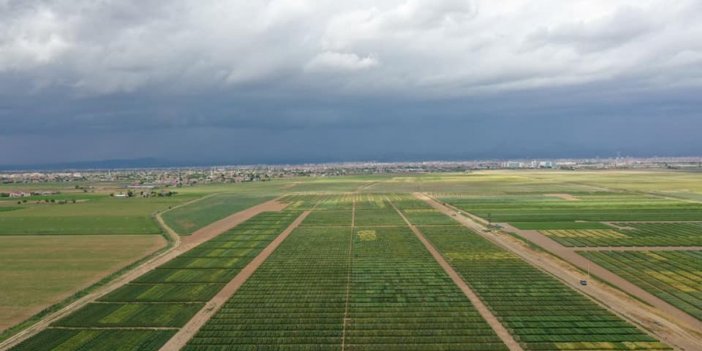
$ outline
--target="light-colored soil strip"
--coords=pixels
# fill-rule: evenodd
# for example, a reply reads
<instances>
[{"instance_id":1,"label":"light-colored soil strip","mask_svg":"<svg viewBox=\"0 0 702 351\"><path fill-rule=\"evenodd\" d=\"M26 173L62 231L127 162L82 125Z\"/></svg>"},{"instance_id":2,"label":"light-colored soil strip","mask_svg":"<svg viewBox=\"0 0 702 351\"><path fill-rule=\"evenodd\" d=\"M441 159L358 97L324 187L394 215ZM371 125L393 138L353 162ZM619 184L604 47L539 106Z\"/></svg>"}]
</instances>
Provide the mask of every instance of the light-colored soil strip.
<instances>
[{"instance_id":1,"label":"light-colored soil strip","mask_svg":"<svg viewBox=\"0 0 702 351\"><path fill-rule=\"evenodd\" d=\"M216 295L182 328L160 349L163 351L172 351L179 350L184 347L187 343L213 315L217 313L221 308L255 272L292 232L296 228L302 223L305 218L309 215L310 211L305 211L265 248L248 264Z\"/></svg>"},{"instance_id":2,"label":"light-colored soil strip","mask_svg":"<svg viewBox=\"0 0 702 351\"><path fill-rule=\"evenodd\" d=\"M639 246L635 247L574 247L571 249L577 252L582 251L640 251L702 251L702 246Z\"/></svg>"},{"instance_id":3,"label":"light-colored soil strip","mask_svg":"<svg viewBox=\"0 0 702 351\"><path fill-rule=\"evenodd\" d=\"M202 243L219 235L262 212L282 210L286 205L274 199L233 214L198 230L186 238L181 239L162 219L158 213L155 218L173 240L175 245L172 249L154 257L128 272L117 278L110 283L79 299L67 306L43 318L33 325L0 343L0 350L5 350L10 348L46 329L49 325L130 282Z\"/></svg>"},{"instance_id":4,"label":"light-colored soil strip","mask_svg":"<svg viewBox=\"0 0 702 351\"><path fill-rule=\"evenodd\" d=\"M540 246L547 251L563 259L577 267L590 273L600 279L659 309L669 315L679 320L694 330L702 330L702 322L676 307L612 272L603 267L580 255L573 249L562 245L554 240L536 230L520 230L508 224L502 223L500 225L506 230L514 233Z\"/></svg>"},{"instance_id":5,"label":"light-colored soil strip","mask_svg":"<svg viewBox=\"0 0 702 351\"><path fill-rule=\"evenodd\" d=\"M424 201L444 214L453 218L459 223L497 245L515 254L535 267L557 278L567 285L590 297L599 304L625 319L647 330L657 338L678 349L687 351L702 350L702 335L698 329L694 329L657 308L645 304L627 294L627 293L597 281L590 281L586 287L581 286L579 282L584 277L583 270L577 268L571 263L557 257L553 254L535 250L519 240L501 232L491 232L475 221L468 215L442 203L422 193L414 193L414 196Z\"/></svg>"},{"instance_id":6,"label":"light-colored soil strip","mask_svg":"<svg viewBox=\"0 0 702 351\"><path fill-rule=\"evenodd\" d=\"M345 298L345 308L343 320L342 335L342 339L341 350L344 351L346 345L345 343L346 331L349 320L349 315L350 293L352 278L353 256L353 237L355 229L355 198L352 203L352 217L350 235L349 241L348 262L349 267L348 270Z\"/></svg>"},{"instance_id":7,"label":"light-colored soil strip","mask_svg":"<svg viewBox=\"0 0 702 351\"><path fill-rule=\"evenodd\" d=\"M544 194L544 196L554 197L559 198L563 200L570 201L580 201L580 199L570 194L564 193L553 193L551 194Z\"/></svg>"},{"instance_id":8,"label":"light-colored soil strip","mask_svg":"<svg viewBox=\"0 0 702 351\"><path fill-rule=\"evenodd\" d=\"M421 231L407 219L401 211L392 203L391 204L413 232L431 254L452 280L461 290L470 301L483 318L490 326L507 347L512 351L524 351L521 346L501 323L496 317L461 277L445 259L427 239Z\"/></svg>"}]
</instances>

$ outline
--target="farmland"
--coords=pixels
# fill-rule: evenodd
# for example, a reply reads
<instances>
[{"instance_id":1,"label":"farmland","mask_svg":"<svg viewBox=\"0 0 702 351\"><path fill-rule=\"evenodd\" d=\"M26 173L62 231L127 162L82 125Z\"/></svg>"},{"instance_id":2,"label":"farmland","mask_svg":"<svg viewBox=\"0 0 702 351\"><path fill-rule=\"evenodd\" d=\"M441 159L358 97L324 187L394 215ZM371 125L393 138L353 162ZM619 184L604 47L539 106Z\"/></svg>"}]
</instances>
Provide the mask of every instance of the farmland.
<instances>
[{"instance_id":1,"label":"farmland","mask_svg":"<svg viewBox=\"0 0 702 351\"><path fill-rule=\"evenodd\" d=\"M581 252L581 254L603 266L690 314L698 319L702 320L702 267L702 251L657 251L623 252L601 251L599 252Z\"/></svg>"},{"instance_id":2,"label":"farmland","mask_svg":"<svg viewBox=\"0 0 702 351\"><path fill-rule=\"evenodd\" d=\"M53 324L50 328L21 344L15 349L19 350L32 349L31 346L56 339L66 339L65 343L56 343L56 347L76 348L81 347L89 348L92 338L85 338L76 330L90 334L92 328L119 328L113 331L118 332L127 340L137 341L154 337L163 342L157 343L151 342L141 349L158 349L176 330L187 322L208 301L295 218L298 213L293 211L284 213L264 213L221 235L185 253L134 281L122 287ZM156 335L143 337L143 330L123 330L130 327L151 328ZM165 328L169 330L166 335L161 331Z\"/></svg>"},{"instance_id":3,"label":"farmland","mask_svg":"<svg viewBox=\"0 0 702 351\"><path fill-rule=\"evenodd\" d=\"M37 279L32 286L0 286L15 295L0 294L0 303L28 312L22 301L35 301L40 294L32 289L62 270L82 275L62 282L73 293L93 281L163 246L162 230L151 215L162 210L165 223L176 231L175 242L198 242L140 272L138 276L48 324L37 334L14 346L12 350L158 349L211 307L212 299L255 258L262 264L253 272L234 293L223 298L182 344L185 350L514 350L509 341L523 350L667 350L678 346L664 327L652 327L641 312L655 309L615 284L604 289L600 275L584 288L534 262L555 260L533 237L516 239L521 230L554 240L582 260L588 259L683 311L700 321L701 287L702 204L694 199L702 195L702 174L663 172L609 172L487 171L470 173L379 175L308 179L298 178L276 182L188 187L172 197L115 199L103 194L68 192L59 196L83 200L59 205L50 202L0 203L0 231L0 251L0 274L19 280L24 275ZM277 197L287 205L282 211L261 213L219 235L197 238L209 224ZM305 211L306 217L268 257L258 255ZM612 291L627 298L629 313L601 298ZM458 220L460 216L485 228L485 233ZM507 246L492 238L492 234L519 244ZM57 301L58 289L45 284L55 297L43 307ZM436 210L434 203L444 203L450 212ZM112 254L115 258L110 269L105 268ZM15 323L33 313L28 313L7 324ZM632 183L619 183L631 175ZM566 258L557 263L567 267Z\"/></svg>"},{"instance_id":4,"label":"farmland","mask_svg":"<svg viewBox=\"0 0 702 351\"><path fill-rule=\"evenodd\" d=\"M0 236L0 330L3 330L23 320L47 306L51 305L96 282L103 276L115 271L161 247L165 243L162 237L150 235L136 235L128 236L116 235L104 236L83 235L79 236Z\"/></svg>"}]
</instances>

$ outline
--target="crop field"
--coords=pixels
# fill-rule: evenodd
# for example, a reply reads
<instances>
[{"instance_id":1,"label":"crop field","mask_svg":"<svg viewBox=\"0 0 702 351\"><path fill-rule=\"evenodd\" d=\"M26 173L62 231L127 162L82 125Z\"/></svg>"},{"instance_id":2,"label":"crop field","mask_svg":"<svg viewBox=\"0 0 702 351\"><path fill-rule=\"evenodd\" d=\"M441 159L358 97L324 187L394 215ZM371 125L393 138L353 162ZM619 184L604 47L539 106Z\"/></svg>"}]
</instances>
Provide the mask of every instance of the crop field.
<instances>
[{"instance_id":1,"label":"crop field","mask_svg":"<svg viewBox=\"0 0 702 351\"><path fill-rule=\"evenodd\" d=\"M387 174L329 177L300 177L247 184L216 184L177 188L176 196L120 199L101 193L83 193L67 184L55 198L78 201L61 204L33 199L25 203L0 198L0 329L11 326L39 310L29 308L45 288L54 301L125 265L165 245L153 213L171 208L162 219L180 235L182 244L197 242L195 231L229 215L278 197L287 207L280 212L264 212L170 260L59 319L10 350L158 350L190 321L203 323L183 350L507 350L512 338L526 351L672 350L657 337L676 347L667 335L641 319L657 304L620 306L596 283L574 289L557 278L571 277L550 266L547 244L538 251L538 233L527 233L517 245L515 237L498 233L497 225L482 237L455 221L468 213L498 224L508 223L521 230L535 230L568 247L561 250L580 254L674 306L702 321L702 250L702 182L702 173L670 172L568 172L536 171L481 171L458 173ZM262 263L217 312L197 313L255 258ZM310 214L263 262L260 253L305 211ZM420 192L458 210L442 212L412 195ZM425 247L420 231L454 269L450 270ZM478 296L480 303L472 304L466 294L476 301L460 279ZM624 284L611 286L638 298ZM520 255L538 255L525 261ZM567 265L565 255L558 264Z\"/></svg>"},{"instance_id":2,"label":"crop field","mask_svg":"<svg viewBox=\"0 0 702 351\"><path fill-rule=\"evenodd\" d=\"M313 219L313 226L303 222L242 288L199 332L185 350L215 350L225 345L233 349L247 349L374 350L430 350L506 350L502 342L404 224L395 226L397 214L382 196L359 196L355 206L367 211L376 207L380 214L371 218L382 227L352 227L350 222L340 227L339 222L339 206L324 206L324 203L343 202L320 197L316 212L328 212L334 215L317 215L313 212L305 221Z\"/></svg>"},{"instance_id":3,"label":"crop field","mask_svg":"<svg viewBox=\"0 0 702 351\"><path fill-rule=\"evenodd\" d=\"M77 349L90 349L96 338L108 338L111 334L91 336L94 331L89 328L128 328L132 327L149 328L170 328L169 332L143 336L143 330L132 329L119 332L125 339L148 343L138 347L143 350L157 350L177 329L183 325L233 277L298 216L299 212L289 211L280 213L270 212L263 213L181 255L132 282L54 323L52 327L36 335L18 346L17 350L31 349L28 345L36 345L56 339L65 340L65 343L56 343L56 348ZM152 337L160 342L147 341ZM68 327L78 329L62 329Z\"/></svg>"},{"instance_id":4,"label":"crop field","mask_svg":"<svg viewBox=\"0 0 702 351\"><path fill-rule=\"evenodd\" d=\"M614 223L618 228L611 227L607 229L580 229L558 230L541 230L542 233L566 246L584 247L591 246L702 246L702 223L686 223L682 222L676 223L640 223L620 222Z\"/></svg>"},{"instance_id":5,"label":"crop field","mask_svg":"<svg viewBox=\"0 0 702 351\"><path fill-rule=\"evenodd\" d=\"M258 204L275 198L275 194L264 194L244 192L238 193L219 194L207 197L187 205L172 210L167 212L162 216L164 220L173 230L182 235L188 235L210 223L214 222L227 216Z\"/></svg>"},{"instance_id":6,"label":"crop field","mask_svg":"<svg viewBox=\"0 0 702 351\"><path fill-rule=\"evenodd\" d=\"M76 196L80 202L63 204L38 204L30 203L17 210L5 212L0 212L0 235L37 234L66 235L87 234L103 235L108 234L158 234L162 231L157 224L151 217L154 212L161 210L165 210L182 202L194 199L194 197L185 195L170 197L138 198L121 199L111 198L106 194L98 196L93 194Z\"/></svg>"},{"instance_id":7,"label":"crop field","mask_svg":"<svg viewBox=\"0 0 702 351\"><path fill-rule=\"evenodd\" d=\"M533 226L528 229L571 229L578 221L595 222L610 221L614 222L623 221L702 221L702 203L693 203L677 200L646 195L632 194L579 194L569 193L577 196L578 201L571 201L556 197L543 195L477 196L473 196L457 194L436 194L437 198L456 207L494 222L539 222L546 227ZM554 222L569 226L565 228L555 228Z\"/></svg>"},{"instance_id":8,"label":"crop field","mask_svg":"<svg viewBox=\"0 0 702 351\"><path fill-rule=\"evenodd\" d=\"M602 251L598 252L581 252L580 254L588 258L677 307L698 319L702 320L702 251L673 251L623 252Z\"/></svg>"},{"instance_id":9,"label":"crop field","mask_svg":"<svg viewBox=\"0 0 702 351\"><path fill-rule=\"evenodd\" d=\"M73 236L0 236L0 331L5 329L25 319L49 305L56 303L99 280L103 276L115 271L162 247L166 242L160 236L144 235L124 236L120 235L100 236L89 235Z\"/></svg>"},{"instance_id":10,"label":"crop field","mask_svg":"<svg viewBox=\"0 0 702 351\"><path fill-rule=\"evenodd\" d=\"M514 255L498 247L463 227L420 227L428 239L435 245L504 324L528 350L629 350L633 348L640 350L661 350L667 347L560 282L531 266Z\"/></svg>"}]
</instances>

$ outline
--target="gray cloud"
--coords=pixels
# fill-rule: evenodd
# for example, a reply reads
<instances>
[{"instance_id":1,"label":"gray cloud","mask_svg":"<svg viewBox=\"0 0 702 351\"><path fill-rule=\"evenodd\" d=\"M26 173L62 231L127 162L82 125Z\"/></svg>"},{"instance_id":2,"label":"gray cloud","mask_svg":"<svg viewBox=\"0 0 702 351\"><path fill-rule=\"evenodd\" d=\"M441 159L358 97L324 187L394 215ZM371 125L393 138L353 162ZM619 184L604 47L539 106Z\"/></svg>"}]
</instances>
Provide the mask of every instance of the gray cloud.
<instances>
[{"instance_id":1,"label":"gray cloud","mask_svg":"<svg viewBox=\"0 0 702 351\"><path fill-rule=\"evenodd\" d=\"M227 158L227 150L265 139L269 149L259 147L250 158L296 158L293 151L319 158L375 156L377 147L387 147L387 155L474 155L535 153L556 149L566 152L606 152L619 149L675 153L701 151L701 145L686 132L700 127L698 96L702 82L702 8L697 1L564 1L478 0L308 1L304 0L232 1L0 0L0 163L38 160L141 156L199 158L197 153L183 144L213 143L218 158ZM665 146L646 141L661 129L671 134ZM274 136L295 139L295 146L281 152ZM567 138L546 138L550 128L572 136ZM88 143L102 146L73 152L71 147ZM517 145L497 139L501 136L523 141ZM119 147L119 140L129 140L130 146ZM412 136L428 132L428 139Z\"/></svg>"}]
</instances>

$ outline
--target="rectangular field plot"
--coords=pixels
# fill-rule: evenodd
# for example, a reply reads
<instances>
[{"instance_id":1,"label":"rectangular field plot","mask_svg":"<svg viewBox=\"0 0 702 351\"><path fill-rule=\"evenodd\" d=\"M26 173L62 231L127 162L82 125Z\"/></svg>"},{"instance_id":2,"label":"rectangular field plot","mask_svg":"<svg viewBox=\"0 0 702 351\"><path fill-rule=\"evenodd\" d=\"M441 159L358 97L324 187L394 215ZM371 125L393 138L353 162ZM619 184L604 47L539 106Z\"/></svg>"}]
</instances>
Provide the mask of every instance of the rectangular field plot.
<instances>
[{"instance_id":1,"label":"rectangular field plot","mask_svg":"<svg viewBox=\"0 0 702 351\"><path fill-rule=\"evenodd\" d=\"M645 195L631 194L599 195L578 195L576 202L553 196L533 195L487 196L466 196L455 194L445 194L438 197L442 201L486 219L490 216L493 222L565 222L588 221L592 222L609 221L687 221L702 220L702 204L688 202Z\"/></svg>"},{"instance_id":2,"label":"rectangular field plot","mask_svg":"<svg viewBox=\"0 0 702 351\"><path fill-rule=\"evenodd\" d=\"M56 323L55 326L66 327L178 327L183 325L198 311L203 307L204 303L191 303L187 304L181 303L138 304L134 303L127 304L121 303L92 303Z\"/></svg>"},{"instance_id":3,"label":"rectangular field plot","mask_svg":"<svg viewBox=\"0 0 702 351\"><path fill-rule=\"evenodd\" d=\"M291 211L262 213L246 221L235 228L212 239L166 263L128 284L106 295L97 303L93 303L54 323L46 332L68 333L60 327L108 328L111 333L110 328L149 327L155 328L170 327L181 327L235 276L275 238L299 216L299 212ZM87 348L83 348L82 344L69 341L59 347L63 350L92 350L91 339L86 342ZM145 350L158 349L168 338L160 339L161 334L157 334L153 342L147 342ZM19 345L20 349L29 349L24 345L35 345L37 338L42 338L43 332ZM109 338L111 334L94 336ZM139 345L128 349L140 349ZM121 345L107 343L106 345Z\"/></svg>"},{"instance_id":4,"label":"rectangular field plot","mask_svg":"<svg viewBox=\"0 0 702 351\"><path fill-rule=\"evenodd\" d=\"M425 235L467 282L522 345L529 350L663 350L669 348L555 279L528 264L515 255L500 248L464 227L447 227L429 226L421 228Z\"/></svg>"},{"instance_id":5,"label":"rectangular field plot","mask_svg":"<svg viewBox=\"0 0 702 351\"><path fill-rule=\"evenodd\" d=\"M340 211L336 210L324 211L316 210L311 212L302 224L304 226L350 226L352 218L352 213L351 209L347 210Z\"/></svg>"},{"instance_id":6,"label":"rectangular field plot","mask_svg":"<svg viewBox=\"0 0 702 351\"><path fill-rule=\"evenodd\" d=\"M506 350L506 347L482 318L459 288L451 280L411 231L406 227L357 228L353 244L352 280L346 329L345 347L349 350Z\"/></svg>"},{"instance_id":7,"label":"rectangular field plot","mask_svg":"<svg viewBox=\"0 0 702 351\"><path fill-rule=\"evenodd\" d=\"M702 223L641 223L619 222L614 224L619 228L601 229L550 230L543 230L542 233L566 246L576 246L580 247L591 246L702 246Z\"/></svg>"},{"instance_id":8,"label":"rectangular field plot","mask_svg":"<svg viewBox=\"0 0 702 351\"><path fill-rule=\"evenodd\" d=\"M10 350L17 351L62 350L120 351L156 351L175 334L175 330L123 330L53 329L48 329L41 332L27 341Z\"/></svg>"},{"instance_id":9,"label":"rectangular field plot","mask_svg":"<svg viewBox=\"0 0 702 351\"><path fill-rule=\"evenodd\" d=\"M225 346L229 349L254 350L282 349L339 350L341 346L346 288L349 269L349 253L351 229L340 227L300 227L295 230L227 303L207 323L189 343L184 350L217 350Z\"/></svg>"},{"instance_id":10,"label":"rectangular field plot","mask_svg":"<svg viewBox=\"0 0 702 351\"><path fill-rule=\"evenodd\" d=\"M373 210L369 209L356 209L355 214L355 226L405 226L406 224L402 218L393 208L388 206L388 207Z\"/></svg>"},{"instance_id":11,"label":"rectangular field plot","mask_svg":"<svg viewBox=\"0 0 702 351\"><path fill-rule=\"evenodd\" d=\"M590 259L611 271L686 312L698 319L702 320L702 251L671 251L623 252L603 251L601 252L580 252L580 254Z\"/></svg>"}]
</instances>

